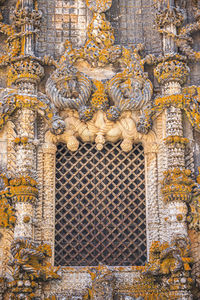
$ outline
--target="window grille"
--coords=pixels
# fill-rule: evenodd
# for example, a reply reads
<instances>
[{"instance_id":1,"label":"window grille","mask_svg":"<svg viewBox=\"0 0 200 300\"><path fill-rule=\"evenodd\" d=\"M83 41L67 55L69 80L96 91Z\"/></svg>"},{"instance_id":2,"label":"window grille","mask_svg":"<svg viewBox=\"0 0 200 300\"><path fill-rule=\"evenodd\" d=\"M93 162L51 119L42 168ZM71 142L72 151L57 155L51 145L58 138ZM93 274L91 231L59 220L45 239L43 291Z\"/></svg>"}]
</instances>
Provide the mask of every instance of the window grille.
<instances>
[{"instance_id":1,"label":"window grille","mask_svg":"<svg viewBox=\"0 0 200 300\"><path fill-rule=\"evenodd\" d=\"M123 266L130 265L143 265L146 260L146 226L145 203L145 184L144 153L142 144L135 144L133 150L129 153L121 152L120 143L115 144L107 143L102 151L98 151L95 144L81 144L77 152L71 153L64 144L59 144L56 156L56 198L55 215L56 219L55 232L55 264L65 266L95 266L101 263L114 266L119 265Z\"/></svg>"}]
</instances>

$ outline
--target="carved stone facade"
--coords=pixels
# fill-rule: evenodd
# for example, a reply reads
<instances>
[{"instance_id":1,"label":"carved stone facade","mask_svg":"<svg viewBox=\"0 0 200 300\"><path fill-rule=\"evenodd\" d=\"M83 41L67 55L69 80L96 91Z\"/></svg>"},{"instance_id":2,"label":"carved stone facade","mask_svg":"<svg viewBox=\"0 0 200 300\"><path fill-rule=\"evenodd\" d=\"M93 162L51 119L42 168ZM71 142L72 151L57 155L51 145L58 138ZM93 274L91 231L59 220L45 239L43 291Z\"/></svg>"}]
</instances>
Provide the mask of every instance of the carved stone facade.
<instances>
[{"instance_id":1,"label":"carved stone facade","mask_svg":"<svg viewBox=\"0 0 200 300\"><path fill-rule=\"evenodd\" d=\"M0 0L0 30L1 34L0 59L0 162L1 173L0 188L0 299L91 299L95 300L112 299L120 300L147 299L200 299L200 169L198 155L200 155L200 87L192 84L193 72L200 62L200 52L195 50L200 28L200 7L198 1L164 0L151 1L153 42L155 35L161 48L159 54L142 44L117 44L120 28L112 28L116 18L118 24L125 24L125 10L131 9L127 14L142 15L144 7L139 8L138 0L130 0L135 5L133 10L129 0L123 5L116 0L79 0L73 1L53 0ZM55 159L58 143L64 143L71 152L79 151L79 143L95 143L97 150L102 151L106 142L115 143L119 141L122 152L129 153L135 143L142 143L145 155L146 227L148 262L143 266L108 266L100 264L94 267L54 266L55 224L55 180L56 168ZM54 21L56 31L62 27L63 37L66 30L69 39L63 40L52 50L51 38L44 47L45 26ZM112 15L113 11L118 12L117 16ZM87 27L87 34L82 30ZM57 53L54 57L48 54ZM127 20L127 34L129 25Z\"/></svg>"}]
</instances>

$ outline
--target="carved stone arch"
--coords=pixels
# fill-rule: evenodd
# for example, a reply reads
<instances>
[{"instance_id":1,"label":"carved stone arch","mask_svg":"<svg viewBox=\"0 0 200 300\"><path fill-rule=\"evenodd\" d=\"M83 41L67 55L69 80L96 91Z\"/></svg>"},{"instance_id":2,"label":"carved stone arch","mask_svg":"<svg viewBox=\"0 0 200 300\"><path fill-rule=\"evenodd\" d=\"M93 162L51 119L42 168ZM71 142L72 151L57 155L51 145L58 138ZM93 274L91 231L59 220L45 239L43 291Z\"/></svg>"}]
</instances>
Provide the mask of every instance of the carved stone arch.
<instances>
[{"instance_id":1,"label":"carved stone arch","mask_svg":"<svg viewBox=\"0 0 200 300\"><path fill-rule=\"evenodd\" d=\"M98 133L100 129L101 137L108 141L116 143L120 140L122 141L127 138L129 142L129 152L131 143L142 143L144 148L145 160L145 172L146 206L147 222L146 226L147 234L147 250L148 256L150 246L153 240L159 240L159 222L158 218L159 214L158 199L158 191L157 187L158 183L158 169L157 171L159 145L156 134L151 130L148 135L143 135L137 132L136 127L136 123L132 112L125 112L122 116L122 120L107 123L107 131L103 131L96 126L94 126L95 122L101 122L104 116L104 113L99 112L94 116L92 120L86 123L79 120L77 112L69 110L65 119L66 130L63 135L57 136L51 134L50 131L45 134L45 142L43 145L43 201L43 219L41 232L43 240L51 245L54 252L54 243L55 233L54 229L55 225L55 156L58 142L65 143L68 147L72 145L77 145L72 149L76 152L80 140L84 143L92 143L96 142L98 148L99 137ZM82 291L87 290L88 278L88 270L79 268L78 271L73 268L62 268L63 278L60 283L52 283L50 289L52 292L58 290L65 290L72 278L74 278L73 287L81 281L83 285ZM133 126L129 132L129 127L124 125L130 122L130 117L132 126ZM136 273L136 268L141 268L139 267L132 267ZM54 263L54 254L52 257L52 263ZM126 266L123 272L127 272ZM114 271L118 272L117 266Z\"/></svg>"},{"instance_id":2,"label":"carved stone arch","mask_svg":"<svg viewBox=\"0 0 200 300\"><path fill-rule=\"evenodd\" d=\"M70 151L77 151L78 149L80 140L84 143L92 143L96 142L97 150L102 150L104 142L111 142L115 143L120 140L122 141L121 145L122 151L126 150L125 152L130 151L133 143L143 143L146 163L146 179L148 182L148 170L155 167L156 172L156 160L158 149L158 144L156 134L152 131L147 135L143 135L137 132L135 122L132 116L132 112L125 112L120 120L116 122L107 121L104 114L98 111L92 120L86 123L79 120L77 113L70 110L65 120L66 130L62 135L56 136L49 131L45 134L45 143L43 146L45 158L44 161L44 173L47 179L51 181L52 191L49 196L54 196L54 184L52 179L55 175L55 159L56 145L59 143L65 143ZM146 190L146 195L151 194L151 191ZM52 167L45 167L50 163ZM49 193L49 189L43 194ZM151 166L154 161L154 167ZM47 182L45 178L44 180L45 184ZM156 188L157 182L154 182ZM49 186L48 182L46 186Z\"/></svg>"}]
</instances>

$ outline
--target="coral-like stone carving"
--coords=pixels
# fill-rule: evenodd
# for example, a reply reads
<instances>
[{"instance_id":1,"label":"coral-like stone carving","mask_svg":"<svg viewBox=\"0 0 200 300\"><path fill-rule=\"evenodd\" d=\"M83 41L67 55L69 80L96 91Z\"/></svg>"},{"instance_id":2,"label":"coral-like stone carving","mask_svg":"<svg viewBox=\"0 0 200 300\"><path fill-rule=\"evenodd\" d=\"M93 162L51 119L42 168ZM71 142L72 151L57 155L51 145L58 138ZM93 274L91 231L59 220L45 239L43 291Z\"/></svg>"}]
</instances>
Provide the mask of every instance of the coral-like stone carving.
<instances>
[{"instance_id":1,"label":"coral-like stone carving","mask_svg":"<svg viewBox=\"0 0 200 300\"><path fill-rule=\"evenodd\" d=\"M165 140L167 145L174 145L176 147L177 144L185 145L189 143L189 140L186 138L185 138L178 136L168 136Z\"/></svg>"},{"instance_id":2,"label":"coral-like stone carving","mask_svg":"<svg viewBox=\"0 0 200 300\"><path fill-rule=\"evenodd\" d=\"M144 75L142 76L138 74L134 74L134 72L127 73L127 70L122 73L118 74L108 82L108 93L111 100L116 104L110 108L107 113L108 120L113 120L118 119L119 113L126 110L137 110L150 103L153 91L152 85L150 81L146 79Z\"/></svg>"},{"instance_id":3,"label":"coral-like stone carving","mask_svg":"<svg viewBox=\"0 0 200 300\"><path fill-rule=\"evenodd\" d=\"M191 251L190 244L187 238L183 236L178 236L172 240L171 244L167 243L153 242L150 251L149 263L147 263L146 268L145 274L148 275L154 276L156 280L160 281L164 277L172 276L170 281L166 282L173 290L173 285L177 282L173 280L173 277L178 277L182 271L185 278L188 285L189 288L192 282L191 273L193 259L191 257Z\"/></svg>"},{"instance_id":4,"label":"coral-like stone carving","mask_svg":"<svg viewBox=\"0 0 200 300\"><path fill-rule=\"evenodd\" d=\"M36 109L51 125L53 134L59 134L63 132L65 127L64 123L58 114L53 104L49 101L47 97L41 93L38 93L38 95L28 95L17 93L17 90L7 89L1 93L0 108L0 130L4 126L8 119L10 115L11 115L18 109L23 108Z\"/></svg>"},{"instance_id":5,"label":"coral-like stone carving","mask_svg":"<svg viewBox=\"0 0 200 300\"><path fill-rule=\"evenodd\" d=\"M35 28L34 32L28 32L25 34L30 35L37 32L36 29L40 27L41 23L42 14L41 11L38 10L38 5L37 0L32 2L35 4L32 10L31 5L29 5L23 6L21 1L18 1L15 9L13 19L15 26L20 28L25 25L31 25Z\"/></svg>"},{"instance_id":6,"label":"coral-like stone carving","mask_svg":"<svg viewBox=\"0 0 200 300\"><path fill-rule=\"evenodd\" d=\"M108 10L111 6L112 4L112 0L86 0L86 3L90 10L91 10L95 12L101 13Z\"/></svg>"},{"instance_id":7,"label":"coral-like stone carving","mask_svg":"<svg viewBox=\"0 0 200 300\"><path fill-rule=\"evenodd\" d=\"M35 291L37 291L38 286L39 282L48 281L54 279L60 279L58 272L60 267L53 267L47 260L52 254L50 246L46 244L38 244L30 241L24 238L19 238L14 241L11 247L11 253L13 257L12 261L10 263L13 269L12 277L8 283L8 287L10 299L25 299L29 300L35 297Z\"/></svg>"},{"instance_id":8,"label":"coral-like stone carving","mask_svg":"<svg viewBox=\"0 0 200 300\"><path fill-rule=\"evenodd\" d=\"M5 24L2 22L3 18L1 12L0 15L0 32L7 36L7 54L5 55L0 56L0 66L3 66L8 64L10 59L11 59L18 55L19 54L21 49L20 38L17 34L17 30L14 26L6 24Z\"/></svg>"},{"instance_id":9,"label":"coral-like stone carving","mask_svg":"<svg viewBox=\"0 0 200 300\"><path fill-rule=\"evenodd\" d=\"M0 66L4 66L10 64L11 60L20 55L26 54L24 52L25 37L29 36L33 36L36 34L37 30L40 25L41 16L41 12L38 10L37 1L34 1L34 8L28 7L29 6L23 7L21 1L17 1L16 8L13 15L13 20L12 25L4 24L2 21L3 17L0 13L0 32L8 36L7 41L7 54L0 57ZM33 26L28 31L24 29L27 24ZM20 28L20 33L19 31Z\"/></svg>"},{"instance_id":10,"label":"coral-like stone carving","mask_svg":"<svg viewBox=\"0 0 200 300\"><path fill-rule=\"evenodd\" d=\"M103 12L107 11L110 7L112 3L112 0L104 1L92 0L94 1L86 1L88 6L94 13L93 19L88 27L88 40L85 45L84 50L84 55L85 59L89 61L93 66L98 66L107 64L110 60L112 51L115 47L111 48L114 43L114 31L111 26L111 24L107 21Z\"/></svg>"},{"instance_id":11,"label":"coral-like stone carving","mask_svg":"<svg viewBox=\"0 0 200 300\"><path fill-rule=\"evenodd\" d=\"M93 111L102 110L106 110L109 104L108 98L105 92L105 89L103 83L100 81L93 81L95 87L95 91L92 96L91 103L91 104Z\"/></svg>"},{"instance_id":12,"label":"coral-like stone carving","mask_svg":"<svg viewBox=\"0 0 200 300\"><path fill-rule=\"evenodd\" d=\"M11 114L19 108L28 108L35 110L44 115L45 119L51 123L52 131L56 134L64 131L64 124L58 115L54 106L45 95L37 92L36 86L43 76L44 74L44 70L39 59L34 56L32 44L33 44L33 38L38 29L41 17L41 14L38 9L37 1L34 1L29 5L22 1L17 1L12 24L8 25L0 22L0 31L8 35L8 41L7 39L8 48L7 55L0 58L0 67L8 64L8 85L12 89L6 89L2 91L0 105L0 130L3 126Z\"/></svg>"},{"instance_id":13,"label":"coral-like stone carving","mask_svg":"<svg viewBox=\"0 0 200 300\"><path fill-rule=\"evenodd\" d=\"M91 81L85 76L77 70L74 66L69 64L69 62L61 58L61 64L57 70L53 73L47 81L46 88L46 92L48 96L55 105L57 107L60 109L67 108L77 109L81 114L83 110L87 110L86 105L90 96L91 92ZM90 117L88 115L87 119Z\"/></svg>"},{"instance_id":14,"label":"coral-like stone carving","mask_svg":"<svg viewBox=\"0 0 200 300\"><path fill-rule=\"evenodd\" d=\"M200 231L200 189L198 186L198 188L194 190L192 201L190 204L189 208L188 219L187 217L189 228L190 229L192 229L196 231Z\"/></svg>"},{"instance_id":15,"label":"coral-like stone carving","mask_svg":"<svg viewBox=\"0 0 200 300\"><path fill-rule=\"evenodd\" d=\"M17 85L22 81L27 81L27 79L31 82L36 83L40 81L44 75L44 70L43 68L37 60L31 59L24 59L20 61L13 62L9 68L8 75L8 85L14 84Z\"/></svg>"},{"instance_id":16,"label":"coral-like stone carving","mask_svg":"<svg viewBox=\"0 0 200 300\"><path fill-rule=\"evenodd\" d=\"M184 12L186 5L186 1L173 1L170 3L166 1L155 0L155 6L158 12L156 17L156 21L158 28L158 30L166 36L172 38L183 54L187 56L187 58L193 61L196 60L197 62L200 58L200 53L194 50L191 45L193 41L192 35L200 30L200 12L198 4L198 1L193 1L194 15L196 20L194 23L185 25L186 26L180 26L183 24L184 16L183 12ZM173 24L176 27L180 27L179 33L172 33L167 25Z\"/></svg>"},{"instance_id":17,"label":"coral-like stone carving","mask_svg":"<svg viewBox=\"0 0 200 300\"><path fill-rule=\"evenodd\" d=\"M160 8L157 4L157 8L159 12L156 16L155 20L156 24L157 25L160 32L164 32L164 30L163 30L166 26L171 24L172 22L176 27L180 27L182 24L184 20L184 18L182 14L179 9L176 8L168 5L167 6L167 2L164 6L160 5Z\"/></svg>"},{"instance_id":18,"label":"coral-like stone carving","mask_svg":"<svg viewBox=\"0 0 200 300\"><path fill-rule=\"evenodd\" d=\"M156 98L153 103L152 108L145 108L138 125L140 131L141 133L143 129L147 131L151 128L152 122L156 117L158 113L160 113L166 108L173 107L180 108L184 110L189 120L193 127L194 127L198 130L200 130L200 108L199 101L200 93L200 89L199 87L191 86L193 87L188 87L183 89L183 93L181 94L176 94L168 96L164 96L160 98Z\"/></svg>"},{"instance_id":19,"label":"coral-like stone carving","mask_svg":"<svg viewBox=\"0 0 200 300\"><path fill-rule=\"evenodd\" d=\"M188 219L187 217L189 228L190 229L197 231L200 231L200 166L199 169L199 174L197 178L197 182L195 188L194 186L193 196L192 200L189 206Z\"/></svg>"}]
</instances>

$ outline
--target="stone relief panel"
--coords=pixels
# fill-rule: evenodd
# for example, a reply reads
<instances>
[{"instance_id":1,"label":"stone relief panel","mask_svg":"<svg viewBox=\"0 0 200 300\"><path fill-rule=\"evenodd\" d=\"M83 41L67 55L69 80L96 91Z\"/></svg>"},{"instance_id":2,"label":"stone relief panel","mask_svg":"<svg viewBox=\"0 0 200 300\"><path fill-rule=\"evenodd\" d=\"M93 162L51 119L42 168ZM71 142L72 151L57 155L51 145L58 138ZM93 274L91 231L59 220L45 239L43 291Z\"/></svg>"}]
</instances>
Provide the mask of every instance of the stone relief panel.
<instances>
[{"instance_id":1,"label":"stone relief panel","mask_svg":"<svg viewBox=\"0 0 200 300\"><path fill-rule=\"evenodd\" d=\"M91 13L87 8L84 0L75 1L61 0L48 0L50 1L39 0L38 4L43 13L43 19L44 19L40 35L37 42L37 51L40 57L41 56L48 54L58 58L61 54L63 49L63 44L67 38L73 45L82 46L86 39L87 26L88 26L91 20ZM153 26L153 22L154 11L152 7L153 1L129 0L114 0L110 11L106 13L108 19L111 23L114 29L116 41L117 44L126 45L131 45L135 46L140 43L145 43L147 52L159 54L161 50L161 38L155 29L154 36L150 32Z\"/></svg>"},{"instance_id":2,"label":"stone relief panel","mask_svg":"<svg viewBox=\"0 0 200 300\"><path fill-rule=\"evenodd\" d=\"M41 28L41 32L37 41L36 50L39 56L50 55L57 58L62 54L63 50L63 46L66 39L70 40L74 45L81 46L85 42L87 30L87 26L91 18L91 15L87 9L86 5L84 0L74 0L70 1L66 0L38 0L39 9L43 12L43 23Z\"/></svg>"},{"instance_id":3,"label":"stone relief panel","mask_svg":"<svg viewBox=\"0 0 200 300\"><path fill-rule=\"evenodd\" d=\"M111 9L107 12L108 18L114 28L116 40L116 44L129 45L136 45L140 43L145 43L145 50L149 53L159 54L162 48L161 43L161 38L157 31L152 28L154 23L154 17L153 0L143 0L145 1L137 0L114 0ZM153 34L151 33L153 29Z\"/></svg>"}]
</instances>

